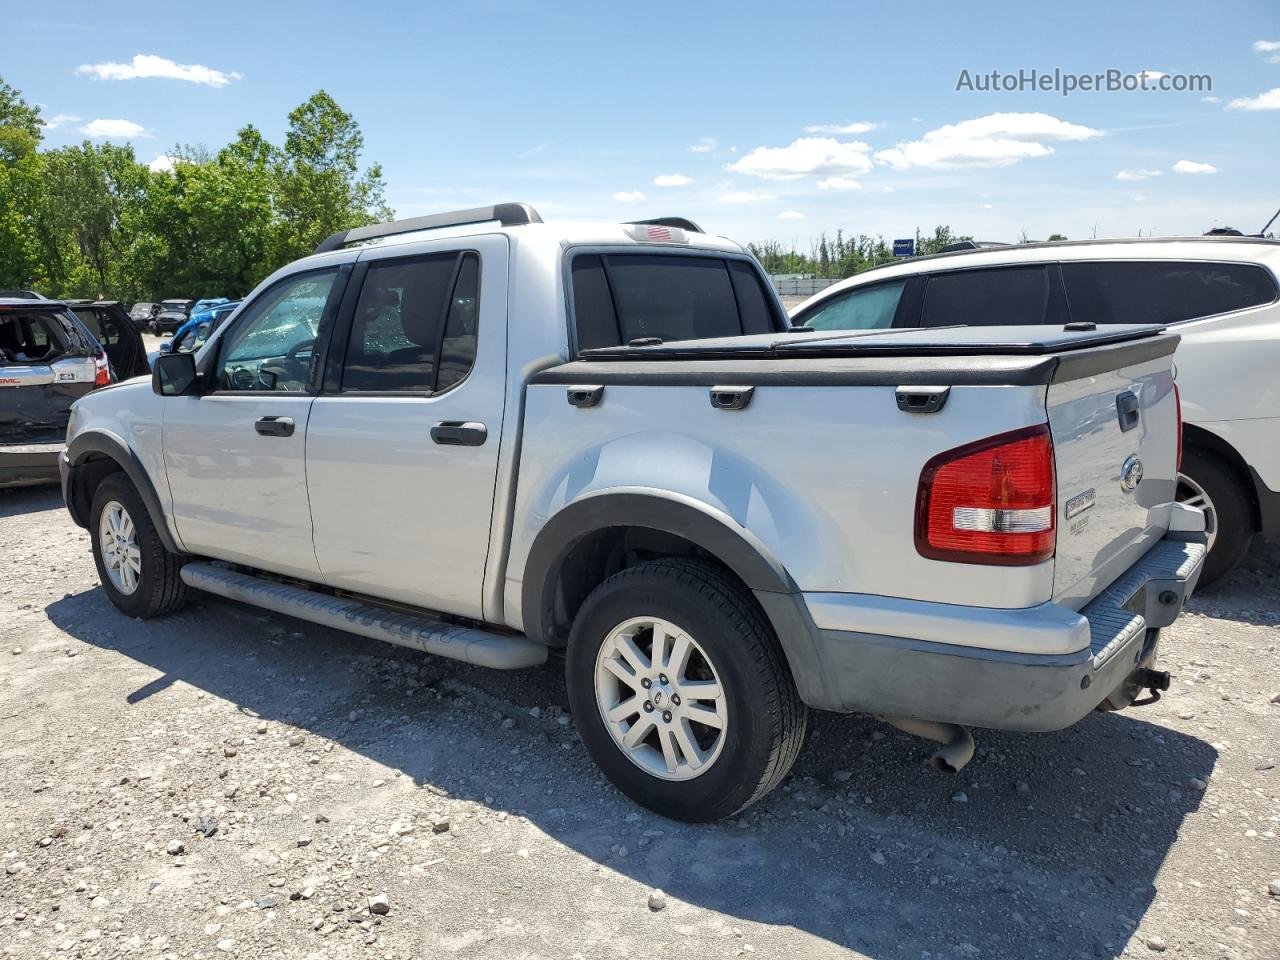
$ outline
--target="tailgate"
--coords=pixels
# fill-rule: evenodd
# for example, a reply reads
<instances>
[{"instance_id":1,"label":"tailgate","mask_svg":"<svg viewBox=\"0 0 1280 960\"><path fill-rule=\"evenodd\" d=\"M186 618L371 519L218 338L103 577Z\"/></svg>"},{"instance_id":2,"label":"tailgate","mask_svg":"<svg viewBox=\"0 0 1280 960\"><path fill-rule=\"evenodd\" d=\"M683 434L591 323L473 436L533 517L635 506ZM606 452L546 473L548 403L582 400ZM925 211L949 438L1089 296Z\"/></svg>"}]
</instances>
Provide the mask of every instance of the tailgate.
<instances>
[{"instance_id":1,"label":"tailgate","mask_svg":"<svg viewBox=\"0 0 1280 960\"><path fill-rule=\"evenodd\" d=\"M62 441L65 437L70 408L76 399L93 389L96 371L93 357L72 357L45 364L7 364L0 361L0 444L24 444Z\"/></svg>"},{"instance_id":2,"label":"tailgate","mask_svg":"<svg viewBox=\"0 0 1280 960\"><path fill-rule=\"evenodd\" d=\"M1047 394L1048 418L1054 444L1057 477L1058 531L1053 584L1054 600L1077 609L1107 588L1164 535L1169 523L1168 503L1174 500L1178 435L1178 417L1171 354L1112 369L1095 369L1079 378L1050 383ZM1115 350L1117 363L1124 363L1125 351Z\"/></svg>"}]
</instances>

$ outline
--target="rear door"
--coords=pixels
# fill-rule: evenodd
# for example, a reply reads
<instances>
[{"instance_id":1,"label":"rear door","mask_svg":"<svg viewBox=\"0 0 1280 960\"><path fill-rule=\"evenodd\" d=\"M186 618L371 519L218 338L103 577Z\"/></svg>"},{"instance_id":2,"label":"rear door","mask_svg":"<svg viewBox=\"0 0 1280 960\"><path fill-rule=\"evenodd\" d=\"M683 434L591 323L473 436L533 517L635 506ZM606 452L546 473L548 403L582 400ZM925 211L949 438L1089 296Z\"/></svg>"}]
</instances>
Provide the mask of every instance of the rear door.
<instances>
[{"instance_id":1,"label":"rear door","mask_svg":"<svg viewBox=\"0 0 1280 960\"><path fill-rule=\"evenodd\" d=\"M117 380L125 380L148 372L144 348L140 337L126 314L117 307L93 305L73 308L76 315L103 346Z\"/></svg>"},{"instance_id":2,"label":"rear door","mask_svg":"<svg viewBox=\"0 0 1280 960\"><path fill-rule=\"evenodd\" d=\"M0 309L0 444L39 444L64 442L71 403L94 388L96 370L92 346L68 317L60 315L59 310Z\"/></svg>"},{"instance_id":3,"label":"rear door","mask_svg":"<svg viewBox=\"0 0 1280 960\"><path fill-rule=\"evenodd\" d=\"M326 582L333 586L463 616L481 618L484 572L489 543L506 384L506 306L508 243L504 235L466 238L452 249L433 242L417 255L384 251L368 252L357 267L334 339L324 391L316 400L308 423L306 461L316 556Z\"/></svg>"}]
</instances>

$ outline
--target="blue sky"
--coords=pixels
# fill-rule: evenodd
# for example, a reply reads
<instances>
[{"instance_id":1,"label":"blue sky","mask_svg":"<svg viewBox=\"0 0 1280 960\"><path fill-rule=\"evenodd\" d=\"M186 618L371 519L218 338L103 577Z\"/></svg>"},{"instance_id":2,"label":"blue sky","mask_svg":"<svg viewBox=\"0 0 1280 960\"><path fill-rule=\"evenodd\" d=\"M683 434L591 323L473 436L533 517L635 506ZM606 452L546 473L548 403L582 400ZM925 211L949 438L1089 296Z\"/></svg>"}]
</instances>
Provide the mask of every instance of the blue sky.
<instances>
[{"instance_id":1,"label":"blue sky","mask_svg":"<svg viewBox=\"0 0 1280 960\"><path fill-rule=\"evenodd\" d=\"M631 219L680 213L741 241L773 238L805 248L821 230L901 236L942 223L984 239L1042 238L1054 230L1075 237L1197 233L1221 223L1256 232L1280 204L1280 5L1273 0L1222 2L918 3L913 5L789 2L591 4L574 2L336 3L23 3L1 0L0 75L59 122L45 137L53 147L92 136L131 141L146 162L181 142L221 146L249 121L279 142L290 109L322 86L355 116L366 134L366 159L382 162L390 202L401 217L502 200L529 200L547 218ZM1080 75L1107 71L1210 75L1213 91L1053 92L956 90L960 76L1056 69Z\"/></svg>"}]
</instances>

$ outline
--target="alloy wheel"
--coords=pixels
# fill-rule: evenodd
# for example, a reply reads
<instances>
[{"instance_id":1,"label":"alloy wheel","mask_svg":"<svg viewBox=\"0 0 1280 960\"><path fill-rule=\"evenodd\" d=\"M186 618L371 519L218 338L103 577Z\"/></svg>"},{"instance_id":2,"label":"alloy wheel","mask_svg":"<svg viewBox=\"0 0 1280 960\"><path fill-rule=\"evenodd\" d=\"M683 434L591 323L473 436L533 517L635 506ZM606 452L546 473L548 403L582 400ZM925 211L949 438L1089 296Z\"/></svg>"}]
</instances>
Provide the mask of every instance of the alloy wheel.
<instances>
[{"instance_id":1,"label":"alloy wheel","mask_svg":"<svg viewBox=\"0 0 1280 960\"><path fill-rule=\"evenodd\" d=\"M655 777L670 781L690 780L706 772L718 759L726 738L729 720L726 696L718 674L703 648L682 628L660 617L635 617L616 626L605 639L598 652L595 673L595 694L600 713L614 742L628 759Z\"/></svg>"}]
</instances>

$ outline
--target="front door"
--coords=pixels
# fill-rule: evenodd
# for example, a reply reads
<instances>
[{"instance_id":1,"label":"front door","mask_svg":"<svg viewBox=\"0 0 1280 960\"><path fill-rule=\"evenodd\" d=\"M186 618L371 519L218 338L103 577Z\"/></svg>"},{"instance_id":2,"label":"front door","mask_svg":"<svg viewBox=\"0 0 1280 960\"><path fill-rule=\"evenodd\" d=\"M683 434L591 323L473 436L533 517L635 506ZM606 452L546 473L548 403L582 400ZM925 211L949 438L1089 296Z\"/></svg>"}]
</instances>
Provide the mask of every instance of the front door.
<instances>
[{"instance_id":1,"label":"front door","mask_svg":"<svg viewBox=\"0 0 1280 960\"><path fill-rule=\"evenodd\" d=\"M414 256L402 248L366 252L352 277L354 307L339 320L324 390L316 400L308 423L306 460L316 554L327 584L377 597L481 619L482 592L492 516L506 376L507 240L501 236L469 238L448 250L438 242L413 246Z\"/></svg>"},{"instance_id":2,"label":"front door","mask_svg":"<svg viewBox=\"0 0 1280 960\"><path fill-rule=\"evenodd\" d=\"M306 427L319 374L311 360L325 337L342 292L345 269L330 268L288 276L253 298L212 349L217 349L213 389L203 395L176 397L164 402L163 449L176 528L187 551L304 579L321 579L313 547L304 458Z\"/></svg>"}]
</instances>

